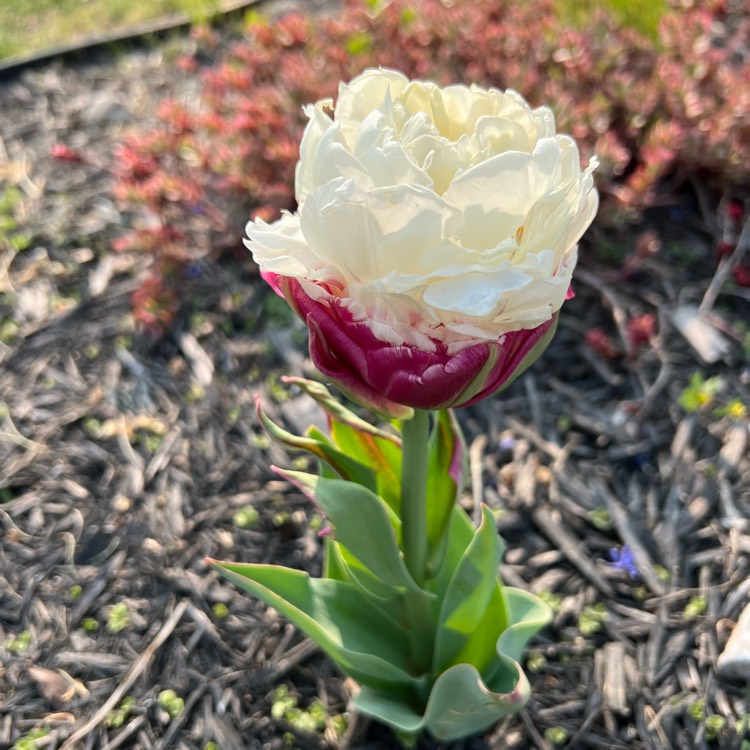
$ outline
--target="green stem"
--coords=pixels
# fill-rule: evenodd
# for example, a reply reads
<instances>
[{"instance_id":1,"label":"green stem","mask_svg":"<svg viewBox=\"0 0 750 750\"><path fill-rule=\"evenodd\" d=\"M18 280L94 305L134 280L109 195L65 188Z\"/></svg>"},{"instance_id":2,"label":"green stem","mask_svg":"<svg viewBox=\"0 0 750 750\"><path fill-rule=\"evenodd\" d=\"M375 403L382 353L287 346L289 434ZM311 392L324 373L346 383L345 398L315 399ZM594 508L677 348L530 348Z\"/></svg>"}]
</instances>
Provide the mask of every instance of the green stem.
<instances>
[{"instance_id":1,"label":"green stem","mask_svg":"<svg viewBox=\"0 0 750 750\"><path fill-rule=\"evenodd\" d=\"M429 447L430 411L415 410L413 418L402 423L402 447L401 511L403 546L405 564L416 583L420 586L424 585L428 552L427 527L427 499L426 494L428 473Z\"/></svg>"},{"instance_id":2,"label":"green stem","mask_svg":"<svg viewBox=\"0 0 750 750\"><path fill-rule=\"evenodd\" d=\"M416 410L412 419L402 423L402 450L401 513L403 549L406 566L417 585L424 588L427 572L428 547L427 530L427 484L429 464L430 411ZM431 668L434 639L434 616L432 604L428 595L413 591L406 591L405 598L413 663L416 673L428 672Z\"/></svg>"}]
</instances>

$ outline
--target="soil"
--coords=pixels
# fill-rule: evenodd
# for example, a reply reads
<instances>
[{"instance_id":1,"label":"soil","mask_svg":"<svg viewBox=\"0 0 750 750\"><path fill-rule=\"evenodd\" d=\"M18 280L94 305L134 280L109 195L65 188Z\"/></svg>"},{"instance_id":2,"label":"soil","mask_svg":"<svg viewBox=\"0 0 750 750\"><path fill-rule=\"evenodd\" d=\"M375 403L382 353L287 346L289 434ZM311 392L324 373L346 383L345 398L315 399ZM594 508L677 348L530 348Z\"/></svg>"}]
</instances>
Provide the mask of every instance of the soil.
<instances>
[{"instance_id":1,"label":"soil","mask_svg":"<svg viewBox=\"0 0 750 750\"><path fill-rule=\"evenodd\" d=\"M319 573L322 555L315 514L303 498L269 469L300 461L266 439L255 415L256 392L272 418L298 432L319 416L308 400L279 386L279 374L313 375L300 325L278 310L248 257L204 266L200 276L185 281L183 310L168 336L155 340L135 328L128 308L144 259L108 249L125 220L112 198L111 153L129 130L144 130L166 94L191 100L199 84L172 63L192 42L183 33L165 40L68 58L20 71L0 83L0 188L18 190L17 215L30 244L20 253L0 245L0 748L27 747L35 727L49 729L39 748L355 748L383 750L400 747L390 731L347 712L351 684L281 616L223 582L203 562L204 557L278 563ZM749 713L747 682L732 682L717 674L716 661L750 592L750 468L747 421L715 412L736 398L750 405L750 379L740 323L748 320L748 290L721 283L713 256L717 197L688 184L665 190L660 210L615 236L595 227L582 245L574 299L566 303L556 339L541 359L504 394L458 412L470 449L473 486L462 500L470 513L481 498L495 510L507 550L501 572L508 584L544 594L555 607L555 621L533 642L527 666L533 696L526 710L483 735L450 745L454 750L514 748L740 748L738 721ZM293 711L281 711L280 687L306 709L321 700L329 717L345 715L349 729L304 729ZM689 414L678 400L696 372L721 379L712 403ZM657 333L635 347L626 321L645 312L655 316ZM704 301L699 338L685 339L677 310L689 315ZM613 349L607 356L586 344L585 333L596 326L608 331ZM49 155L57 142L86 155L82 163L63 163ZM625 543L634 554L637 572L616 565L611 554ZM602 247L616 247L631 260L619 266L600 262ZM165 690L173 690L185 705L170 716ZM425 737L421 750L445 747Z\"/></svg>"}]
</instances>

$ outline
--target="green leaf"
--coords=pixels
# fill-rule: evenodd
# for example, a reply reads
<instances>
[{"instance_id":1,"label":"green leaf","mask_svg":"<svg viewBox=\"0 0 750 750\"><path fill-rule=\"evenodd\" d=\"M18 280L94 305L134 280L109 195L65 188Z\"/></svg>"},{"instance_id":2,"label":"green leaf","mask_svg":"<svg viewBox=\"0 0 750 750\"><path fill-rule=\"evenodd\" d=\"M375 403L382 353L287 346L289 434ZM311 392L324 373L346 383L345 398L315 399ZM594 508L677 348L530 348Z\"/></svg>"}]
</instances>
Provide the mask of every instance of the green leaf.
<instances>
[{"instance_id":1,"label":"green leaf","mask_svg":"<svg viewBox=\"0 0 750 750\"><path fill-rule=\"evenodd\" d=\"M507 626L507 616L498 578L498 568L503 552L503 544L497 532L492 514L488 507L482 506L482 521L457 566L454 574L444 594L439 618L432 672L440 673L450 666L463 660L469 661L481 669L493 657L491 651L485 655L481 653L463 654L464 649L476 633L492 650L497 639Z\"/></svg>"},{"instance_id":2,"label":"green leaf","mask_svg":"<svg viewBox=\"0 0 750 750\"><path fill-rule=\"evenodd\" d=\"M326 548L327 562L331 565L331 569L334 574L325 576L350 582L358 587L362 593L375 599L390 600L394 595L394 589L386 584L370 572L366 566L347 550L344 546L333 539L328 539Z\"/></svg>"},{"instance_id":3,"label":"green leaf","mask_svg":"<svg viewBox=\"0 0 750 750\"><path fill-rule=\"evenodd\" d=\"M341 423L346 424L356 429L399 444L399 439L394 435L379 429L359 417L355 413L348 409L332 396L325 386L318 382L294 376L282 376L282 382L294 384L298 386L321 406L331 418Z\"/></svg>"},{"instance_id":4,"label":"green leaf","mask_svg":"<svg viewBox=\"0 0 750 750\"><path fill-rule=\"evenodd\" d=\"M444 555L447 541L447 530L456 501L463 482L463 441L458 424L452 412L444 409L437 413L437 418L430 439L427 490L427 532L429 548L427 566L428 571L438 571Z\"/></svg>"},{"instance_id":5,"label":"green leaf","mask_svg":"<svg viewBox=\"0 0 750 750\"><path fill-rule=\"evenodd\" d=\"M207 562L229 580L276 609L313 640L348 674L364 684L393 693L400 699L410 699L413 690L418 689L420 681L408 673L407 633L382 613L356 588L349 583L327 579L313 579L305 572L272 565L229 563L209 559Z\"/></svg>"},{"instance_id":6,"label":"green leaf","mask_svg":"<svg viewBox=\"0 0 750 750\"><path fill-rule=\"evenodd\" d=\"M495 647L498 667L491 676L484 678L472 664L463 663L452 666L437 677L430 691L424 712L421 716L413 705L365 685L352 701L354 707L360 712L393 727L396 731L415 736L426 730L440 741L450 742L484 730L503 718L522 709L528 700L530 693L529 683L518 662L529 639L551 619L551 610L535 596L517 589L504 588L502 593L507 600L509 619L512 623L498 638Z\"/></svg>"},{"instance_id":7,"label":"green leaf","mask_svg":"<svg viewBox=\"0 0 750 750\"><path fill-rule=\"evenodd\" d=\"M431 579L429 588L442 600L458 565L475 535L476 529L465 510L457 502L453 507L447 534L447 544L445 554L437 574Z\"/></svg>"},{"instance_id":8,"label":"green leaf","mask_svg":"<svg viewBox=\"0 0 750 750\"><path fill-rule=\"evenodd\" d=\"M310 429L307 437L298 436L285 430L276 424L262 411L258 400L258 415L262 424L274 440L293 449L305 451L315 456L332 467L336 474L344 478L367 487L373 490L377 490L377 480L374 472L369 468L350 456L338 450L332 443L328 437L314 427Z\"/></svg>"},{"instance_id":9,"label":"green leaf","mask_svg":"<svg viewBox=\"0 0 750 750\"><path fill-rule=\"evenodd\" d=\"M330 422L331 437L339 450L344 454L354 457L373 472L377 485L374 491L387 502L394 511L399 512L400 505L402 453L400 441L393 436L383 437L382 435L362 430L355 426L332 418Z\"/></svg>"},{"instance_id":10,"label":"green leaf","mask_svg":"<svg viewBox=\"0 0 750 750\"><path fill-rule=\"evenodd\" d=\"M397 591L409 590L415 595L430 596L419 588L410 575L402 558L397 539L400 522L384 501L367 488L343 480L322 478L302 472L280 471L279 473L300 488L318 505L333 527L335 539L365 566L372 574Z\"/></svg>"},{"instance_id":11,"label":"green leaf","mask_svg":"<svg viewBox=\"0 0 750 750\"><path fill-rule=\"evenodd\" d=\"M426 730L440 741L448 742L474 734L488 728L504 717L521 710L529 698L530 690L526 677L519 667L517 684L513 690L507 693L494 693L485 685L476 669L469 664L455 665L439 676L431 690L425 713L421 716L402 701L396 699L379 691L363 686L351 703L361 713L391 726L399 732L416 735Z\"/></svg>"},{"instance_id":12,"label":"green leaf","mask_svg":"<svg viewBox=\"0 0 750 750\"><path fill-rule=\"evenodd\" d=\"M498 641L496 650L506 661L519 662L529 640L552 620L553 613L551 608L539 598L531 593L516 588L504 586L503 591L509 625L503 632ZM494 690L498 688L497 678L488 678L488 682Z\"/></svg>"}]
</instances>

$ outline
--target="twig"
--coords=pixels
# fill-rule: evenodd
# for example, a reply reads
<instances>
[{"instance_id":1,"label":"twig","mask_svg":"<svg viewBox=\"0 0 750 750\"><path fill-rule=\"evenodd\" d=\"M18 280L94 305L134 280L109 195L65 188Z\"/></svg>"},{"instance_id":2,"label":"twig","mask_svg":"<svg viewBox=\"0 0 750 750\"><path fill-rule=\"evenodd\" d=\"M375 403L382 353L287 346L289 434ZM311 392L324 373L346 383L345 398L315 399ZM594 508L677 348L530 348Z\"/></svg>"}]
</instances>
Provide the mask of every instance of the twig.
<instances>
[{"instance_id":1,"label":"twig","mask_svg":"<svg viewBox=\"0 0 750 750\"><path fill-rule=\"evenodd\" d=\"M600 574L587 556L581 552L581 541L565 530L558 511L550 512L546 510L538 509L532 512L533 521L558 548L578 570L596 586L602 594L608 597L615 597L614 591L606 579Z\"/></svg>"},{"instance_id":2,"label":"twig","mask_svg":"<svg viewBox=\"0 0 750 750\"><path fill-rule=\"evenodd\" d=\"M629 518L627 511L612 493L598 480L594 480L594 488L597 493L604 501L613 524L617 530L622 540L632 551L638 570L647 586L656 594L661 596L666 593L664 584L655 572L650 555L641 541Z\"/></svg>"},{"instance_id":3,"label":"twig","mask_svg":"<svg viewBox=\"0 0 750 750\"><path fill-rule=\"evenodd\" d=\"M734 250L729 258L723 258L719 265L709 286L697 310L701 315L706 316L712 309L720 291L725 282L735 265L741 261L745 253L750 247L750 218L745 223Z\"/></svg>"},{"instance_id":4,"label":"twig","mask_svg":"<svg viewBox=\"0 0 750 750\"><path fill-rule=\"evenodd\" d=\"M109 714L126 694L146 667L156 652L170 636L184 614L188 605L187 601L181 601L175 608L156 636L134 663L120 684L95 714L72 734L61 747L60 750L73 750L77 742L91 733Z\"/></svg>"}]
</instances>

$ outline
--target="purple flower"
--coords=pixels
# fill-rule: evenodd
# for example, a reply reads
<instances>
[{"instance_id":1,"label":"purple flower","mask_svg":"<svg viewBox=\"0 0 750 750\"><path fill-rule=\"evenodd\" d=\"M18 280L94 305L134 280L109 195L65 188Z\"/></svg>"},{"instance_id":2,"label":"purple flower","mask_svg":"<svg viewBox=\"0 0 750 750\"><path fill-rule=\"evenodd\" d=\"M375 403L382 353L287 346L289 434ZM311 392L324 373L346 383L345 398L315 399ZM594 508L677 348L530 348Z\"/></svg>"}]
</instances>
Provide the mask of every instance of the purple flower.
<instances>
[{"instance_id":1,"label":"purple flower","mask_svg":"<svg viewBox=\"0 0 750 750\"><path fill-rule=\"evenodd\" d=\"M632 549L627 545L623 545L622 548L612 548L609 552L610 559L614 567L627 573L631 579L636 579L641 576L637 567Z\"/></svg>"}]
</instances>

